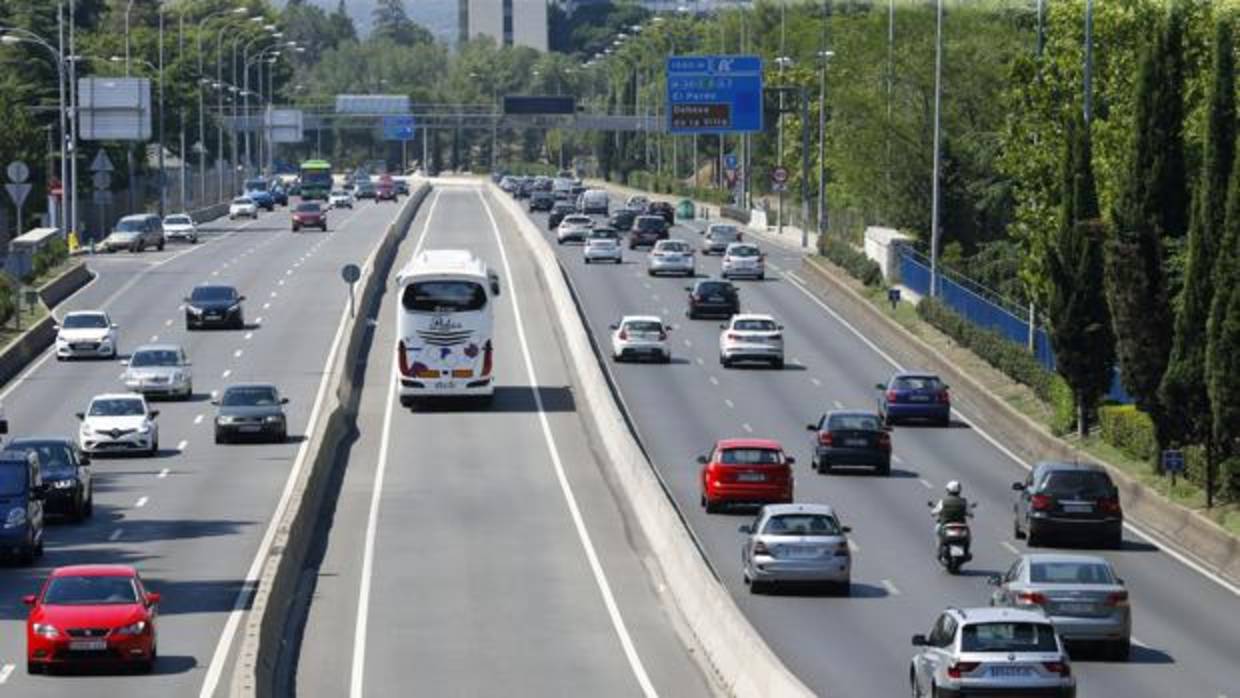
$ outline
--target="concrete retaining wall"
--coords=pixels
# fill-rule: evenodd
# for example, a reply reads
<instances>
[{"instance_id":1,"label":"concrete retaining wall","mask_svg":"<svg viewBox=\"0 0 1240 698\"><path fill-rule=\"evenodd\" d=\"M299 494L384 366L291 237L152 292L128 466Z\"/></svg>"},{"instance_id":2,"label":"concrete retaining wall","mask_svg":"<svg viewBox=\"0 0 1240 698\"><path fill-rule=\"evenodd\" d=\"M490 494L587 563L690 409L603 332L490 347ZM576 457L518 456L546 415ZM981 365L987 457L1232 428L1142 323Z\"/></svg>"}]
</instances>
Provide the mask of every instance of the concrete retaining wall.
<instances>
[{"instance_id":1,"label":"concrete retaining wall","mask_svg":"<svg viewBox=\"0 0 1240 698\"><path fill-rule=\"evenodd\" d=\"M639 445L616 402L595 353L564 274L549 243L512 198L488 182L491 198L511 215L533 257L552 304L566 348L576 372L579 403L594 430L599 453L606 458L648 542L677 607L706 654L716 676L732 695L762 697L807 696L815 695L787 669L737 607L733 599L715 577Z\"/></svg>"},{"instance_id":2,"label":"concrete retaining wall","mask_svg":"<svg viewBox=\"0 0 1240 698\"><path fill-rule=\"evenodd\" d=\"M56 323L55 318L50 314L36 323L0 351L0 385L4 385L17 376L51 345L55 341L56 332L53 328ZM78 263L38 289L41 299L49 309L53 308L92 280L93 275L84 263Z\"/></svg>"},{"instance_id":3,"label":"concrete retaining wall","mask_svg":"<svg viewBox=\"0 0 1240 698\"><path fill-rule=\"evenodd\" d=\"M44 304L50 309L55 307L92 280L94 276L85 263L79 262L57 277L40 287L38 291Z\"/></svg>"},{"instance_id":4,"label":"concrete retaining wall","mask_svg":"<svg viewBox=\"0 0 1240 698\"><path fill-rule=\"evenodd\" d=\"M431 187L424 184L413 191L395 220L389 227L382 242L365 262L357 288L358 314L347 323L335 361L330 368L330 396L322 407L321 420L309 436L308 461L296 480L288 507L279 518L277 531L262 570L249 612L245 617L230 694L242 698L282 695L283 670L294 628L290 627L290 613L295 613L306 560L320 528L322 514L328 504L337 471L345 465L339 455L356 435L356 418L364 360L383 293L400 244Z\"/></svg>"}]
</instances>

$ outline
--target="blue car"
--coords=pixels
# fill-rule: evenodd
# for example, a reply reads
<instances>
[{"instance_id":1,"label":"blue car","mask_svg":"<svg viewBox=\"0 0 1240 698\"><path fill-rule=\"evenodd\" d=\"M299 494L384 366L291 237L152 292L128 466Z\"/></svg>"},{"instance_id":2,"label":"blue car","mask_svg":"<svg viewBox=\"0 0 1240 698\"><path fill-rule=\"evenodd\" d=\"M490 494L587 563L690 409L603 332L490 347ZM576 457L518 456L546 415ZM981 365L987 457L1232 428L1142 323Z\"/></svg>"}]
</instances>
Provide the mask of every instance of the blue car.
<instances>
[{"instance_id":1,"label":"blue car","mask_svg":"<svg viewBox=\"0 0 1240 698\"><path fill-rule=\"evenodd\" d=\"M929 421L942 426L950 426L951 403L949 389L936 375L925 373L901 373L894 375L887 384L880 383L875 386L880 392L878 403L879 414L887 425L893 425L899 421L916 420Z\"/></svg>"},{"instance_id":2,"label":"blue car","mask_svg":"<svg viewBox=\"0 0 1240 698\"><path fill-rule=\"evenodd\" d=\"M38 458L33 452L5 450L0 452L0 506L6 514L3 526L0 530L0 552L15 558L28 565L43 554L44 528L43 503L47 491L42 481Z\"/></svg>"},{"instance_id":3,"label":"blue car","mask_svg":"<svg viewBox=\"0 0 1240 698\"><path fill-rule=\"evenodd\" d=\"M245 190L244 195L252 199L259 208L262 208L269 212L274 210L275 204L275 199L270 190L268 182L263 179L253 179L245 181Z\"/></svg>"}]
</instances>

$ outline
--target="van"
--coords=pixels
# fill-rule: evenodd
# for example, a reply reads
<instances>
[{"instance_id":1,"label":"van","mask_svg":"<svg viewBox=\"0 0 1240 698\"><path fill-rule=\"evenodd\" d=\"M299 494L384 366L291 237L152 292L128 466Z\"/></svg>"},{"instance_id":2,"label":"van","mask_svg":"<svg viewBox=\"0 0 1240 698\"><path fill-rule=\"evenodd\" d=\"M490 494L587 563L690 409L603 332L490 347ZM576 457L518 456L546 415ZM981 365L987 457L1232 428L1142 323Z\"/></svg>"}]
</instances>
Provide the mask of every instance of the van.
<instances>
[{"instance_id":1,"label":"van","mask_svg":"<svg viewBox=\"0 0 1240 698\"><path fill-rule=\"evenodd\" d=\"M160 251L164 249L166 242L161 219L156 213L127 215L119 220L109 235L99 245L104 251L113 252L120 250L127 250L139 253L149 247L154 247Z\"/></svg>"},{"instance_id":2,"label":"van","mask_svg":"<svg viewBox=\"0 0 1240 698\"><path fill-rule=\"evenodd\" d=\"M38 458L33 452L2 450L0 454L0 510L4 518L4 525L0 529L0 552L16 557L25 564L29 564L42 555L44 542L44 511L43 502L46 492L42 479Z\"/></svg>"},{"instance_id":3,"label":"van","mask_svg":"<svg viewBox=\"0 0 1240 698\"><path fill-rule=\"evenodd\" d=\"M598 189L593 189L585 191L581 194L578 200L578 209L580 213L588 215L601 215L605 216L609 215L609 197L605 191Z\"/></svg>"}]
</instances>

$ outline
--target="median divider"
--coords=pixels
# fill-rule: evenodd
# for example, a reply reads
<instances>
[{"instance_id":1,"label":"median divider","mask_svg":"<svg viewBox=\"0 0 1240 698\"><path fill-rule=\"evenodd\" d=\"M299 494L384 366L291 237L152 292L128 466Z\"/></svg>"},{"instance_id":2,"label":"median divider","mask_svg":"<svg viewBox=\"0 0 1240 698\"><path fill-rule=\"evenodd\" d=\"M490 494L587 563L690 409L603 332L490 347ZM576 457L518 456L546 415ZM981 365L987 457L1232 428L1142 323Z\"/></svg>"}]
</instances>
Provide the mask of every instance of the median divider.
<instances>
[{"instance_id":1,"label":"median divider","mask_svg":"<svg viewBox=\"0 0 1240 698\"><path fill-rule=\"evenodd\" d=\"M534 259L557 319L563 343L576 369L574 379L584 413L597 441L606 466L610 467L652 551L674 603L705 654L718 682L732 695L744 697L799 696L815 695L781 661L736 605L731 596L715 576L642 449L613 396L556 255L542 233L514 201L491 182L486 184L491 196L517 223L517 228Z\"/></svg>"},{"instance_id":2,"label":"median divider","mask_svg":"<svg viewBox=\"0 0 1240 698\"><path fill-rule=\"evenodd\" d=\"M23 371L54 343L56 335L56 318L50 313L36 322L0 350L0 387L8 383ZM94 275L84 263L78 263L37 289L40 299L49 311L70 296L93 280Z\"/></svg>"},{"instance_id":3,"label":"median divider","mask_svg":"<svg viewBox=\"0 0 1240 698\"><path fill-rule=\"evenodd\" d=\"M330 397L320 406L323 411L308 435L307 461L292 483L288 505L279 516L274 535L266 555L249 610L242 622L240 644L229 694L240 698L285 695L288 662L300 630L292 624L305 600L301 594L309 554L324 522L323 513L334 501L332 483L338 481L338 473L345 465L343 455L356 435L356 422L365 358L372 339L382 296L400 246L431 186L423 184L415 188L377 246L362 266L362 275L356 286L357 315L346 318L336 341L345 345L332 345L335 358L329 369Z\"/></svg>"}]
</instances>

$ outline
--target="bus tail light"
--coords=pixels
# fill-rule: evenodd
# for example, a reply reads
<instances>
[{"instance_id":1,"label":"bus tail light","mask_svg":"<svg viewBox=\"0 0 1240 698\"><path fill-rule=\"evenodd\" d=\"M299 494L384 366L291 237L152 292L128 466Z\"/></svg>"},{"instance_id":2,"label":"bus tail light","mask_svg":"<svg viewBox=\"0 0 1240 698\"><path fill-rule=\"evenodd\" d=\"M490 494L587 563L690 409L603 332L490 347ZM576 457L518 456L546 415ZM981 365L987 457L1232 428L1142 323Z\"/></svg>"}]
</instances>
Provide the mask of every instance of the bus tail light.
<instances>
[{"instance_id":1,"label":"bus tail light","mask_svg":"<svg viewBox=\"0 0 1240 698\"><path fill-rule=\"evenodd\" d=\"M488 339L484 346L484 355L481 376L485 377L490 375L493 367L493 349L491 341Z\"/></svg>"},{"instance_id":2,"label":"bus tail light","mask_svg":"<svg viewBox=\"0 0 1240 698\"><path fill-rule=\"evenodd\" d=\"M399 369L402 375L409 376L412 374L412 369L408 360L408 353L407 348L403 340L398 341L398 355Z\"/></svg>"}]
</instances>

